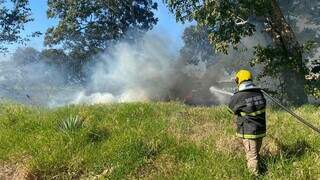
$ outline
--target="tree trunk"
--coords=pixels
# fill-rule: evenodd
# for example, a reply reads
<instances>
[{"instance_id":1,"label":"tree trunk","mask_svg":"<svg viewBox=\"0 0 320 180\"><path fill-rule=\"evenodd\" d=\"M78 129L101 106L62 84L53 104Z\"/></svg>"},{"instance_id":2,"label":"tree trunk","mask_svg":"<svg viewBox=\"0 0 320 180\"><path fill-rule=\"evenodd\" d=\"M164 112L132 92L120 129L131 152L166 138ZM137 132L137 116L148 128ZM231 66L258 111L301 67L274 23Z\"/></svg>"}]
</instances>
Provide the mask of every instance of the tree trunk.
<instances>
[{"instance_id":1,"label":"tree trunk","mask_svg":"<svg viewBox=\"0 0 320 180\"><path fill-rule=\"evenodd\" d=\"M276 48L283 48L285 58L287 62L282 63L290 64L280 75L280 80L282 83L281 90L284 96L291 104L299 105L307 103L308 99L304 88L305 86L304 67L302 53L303 53L302 48L296 38L295 34L290 26L286 21L280 8L276 0L271 0L271 4L270 17L268 18L271 28L270 32Z\"/></svg>"}]
</instances>

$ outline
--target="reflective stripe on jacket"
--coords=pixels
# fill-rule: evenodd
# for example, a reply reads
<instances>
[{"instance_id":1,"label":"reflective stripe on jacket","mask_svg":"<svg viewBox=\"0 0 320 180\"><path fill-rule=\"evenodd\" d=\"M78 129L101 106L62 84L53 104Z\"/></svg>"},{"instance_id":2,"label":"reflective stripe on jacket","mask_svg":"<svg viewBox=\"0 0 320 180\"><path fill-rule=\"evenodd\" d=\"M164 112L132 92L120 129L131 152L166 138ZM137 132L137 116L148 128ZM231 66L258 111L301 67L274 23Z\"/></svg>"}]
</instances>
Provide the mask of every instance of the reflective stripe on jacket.
<instances>
[{"instance_id":1,"label":"reflective stripe on jacket","mask_svg":"<svg viewBox=\"0 0 320 180\"><path fill-rule=\"evenodd\" d=\"M249 113L244 112L240 112L240 115L243 116L255 116L265 113L265 109L262 109L257 111Z\"/></svg>"}]
</instances>

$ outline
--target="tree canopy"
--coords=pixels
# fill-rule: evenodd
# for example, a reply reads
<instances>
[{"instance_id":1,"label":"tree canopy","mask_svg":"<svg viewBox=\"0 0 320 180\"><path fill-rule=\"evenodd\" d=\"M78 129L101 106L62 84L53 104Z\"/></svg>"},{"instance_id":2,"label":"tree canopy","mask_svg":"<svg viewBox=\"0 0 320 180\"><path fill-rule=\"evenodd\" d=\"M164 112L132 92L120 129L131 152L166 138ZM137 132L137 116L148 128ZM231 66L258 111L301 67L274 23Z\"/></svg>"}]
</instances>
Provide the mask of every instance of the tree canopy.
<instances>
[{"instance_id":1,"label":"tree canopy","mask_svg":"<svg viewBox=\"0 0 320 180\"><path fill-rule=\"evenodd\" d=\"M9 44L16 43L16 42L20 43L27 39L21 37L21 31L24 30L24 26L27 22L32 21L30 8L28 6L28 0L0 0L0 51L6 51L8 48L4 45Z\"/></svg>"},{"instance_id":2,"label":"tree canopy","mask_svg":"<svg viewBox=\"0 0 320 180\"><path fill-rule=\"evenodd\" d=\"M209 41L208 36L208 32L206 27L199 28L195 26L190 26L185 29L182 37L184 44L184 45L180 51L180 58L185 62L188 64L193 64L197 65L201 61L209 63L211 62L216 54Z\"/></svg>"},{"instance_id":3,"label":"tree canopy","mask_svg":"<svg viewBox=\"0 0 320 180\"><path fill-rule=\"evenodd\" d=\"M251 36L255 30L255 25L249 20L255 16L260 16L264 14L267 10L270 5L266 2L270 2L268 0L264 0L228 1L223 0L213 1L191 0L179 1L181 0L165 0L169 7L171 11L175 13L177 20L182 22L195 20L200 26L207 26L209 34L209 39L216 50L221 51L227 53L228 47L233 44L235 48L238 43L239 43L242 37L247 36Z\"/></svg>"},{"instance_id":4,"label":"tree canopy","mask_svg":"<svg viewBox=\"0 0 320 180\"><path fill-rule=\"evenodd\" d=\"M282 7L285 17L292 26L297 35L297 39L301 42L309 44L311 43L312 47L307 54L308 58L307 62L311 64L309 67L311 71L311 74L313 81L318 81L320 76L320 54L317 53L320 47L320 5L318 0L310 0L306 1L296 0L283 0L279 2L281 7Z\"/></svg>"},{"instance_id":5,"label":"tree canopy","mask_svg":"<svg viewBox=\"0 0 320 180\"><path fill-rule=\"evenodd\" d=\"M19 66L21 66L38 62L40 61L39 58L40 52L35 49L31 47L26 47L22 48L20 47L16 49L12 56L12 60Z\"/></svg>"},{"instance_id":6,"label":"tree canopy","mask_svg":"<svg viewBox=\"0 0 320 180\"><path fill-rule=\"evenodd\" d=\"M128 31L134 30L141 31L146 31L152 28L156 24L157 20L152 11L157 9L157 4L151 0L107 0L109 1L101 0L48 0L48 9L47 14L49 18L56 18L60 20L56 27L49 28L46 34L45 40L45 44L50 46L55 45L62 45L67 49L71 51L77 51L76 55L82 54L87 55L91 55L107 48L111 43L124 37Z\"/></svg>"},{"instance_id":7,"label":"tree canopy","mask_svg":"<svg viewBox=\"0 0 320 180\"><path fill-rule=\"evenodd\" d=\"M295 32L285 18L283 11L280 6L279 1L275 0L235 0L231 1L221 0L212 1L192 0L187 0L183 1L177 0L164 0L172 12L174 12L178 21L196 21L199 26L207 26L209 34L208 37L215 50L223 52L227 54L230 46L237 48L242 38L248 36L252 36L256 29L256 24L259 23L264 25L263 31L269 35L274 42L267 47L257 46L255 49L255 58L252 59L252 65L263 64L264 68L262 76L268 75L280 80L280 84L279 88L283 98L294 104L306 103L307 99L305 90L306 82L304 77L307 73L303 58L303 47L298 41ZM292 4L302 1L295 0ZM295 84L294 88L291 84Z\"/></svg>"}]
</instances>

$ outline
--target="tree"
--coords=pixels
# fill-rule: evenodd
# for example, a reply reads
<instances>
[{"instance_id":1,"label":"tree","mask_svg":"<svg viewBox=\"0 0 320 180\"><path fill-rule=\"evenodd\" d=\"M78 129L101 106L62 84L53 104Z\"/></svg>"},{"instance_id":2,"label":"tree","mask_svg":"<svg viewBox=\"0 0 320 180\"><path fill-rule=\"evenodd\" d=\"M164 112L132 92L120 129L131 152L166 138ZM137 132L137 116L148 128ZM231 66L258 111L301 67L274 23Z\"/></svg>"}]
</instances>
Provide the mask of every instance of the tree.
<instances>
[{"instance_id":1,"label":"tree","mask_svg":"<svg viewBox=\"0 0 320 180\"><path fill-rule=\"evenodd\" d=\"M300 42L304 43L305 51L305 61L308 65L309 74L307 76L307 87L306 89L310 95L311 94L316 97L320 98L320 53L319 55L320 49L320 5L318 0L310 0L306 1L298 0L283 0L279 2L282 8L285 16L288 21L296 34L297 38Z\"/></svg>"},{"instance_id":2,"label":"tree","mask_svg":"<svg viewBox=\"0 0 320 180\"><path fill-rule=\"evenodd\" d=\"M104 50L113 42L123 38L128 31L132 30L145 31L151 29L158 19L154 17L153 10L157 10L157 3L152 2L152 0L89 0L48 0L48 9L47 14L49 18L56 18L60 20L56 27L49 28L45 37L45 44L50 46L62 44L64 48L72 52L76 56L86 59Z\"/></svg>"},{"instance_id":3,"label":"tree","mask_svg":"<svg viewBox=\"0 0 320 180\"><path fill-rule=\"evenodd\" d=\"M45 49L43 50L42 50L39 56L41 60L49 64L59 65L60 66L67 63L69 60L69 58L62 49Z\"/></svg>"},{"instance_id":4,"label":"tree","mask_svg":"<svg viewBox=\"0 0 320 180\"><path fill-rule=\"evenodd\" d=\"M31 47L27 47L23 48L17 48L15 52L13 53L12 58L13 62L17 64L15 65L22 66L27 65L27 64L39 62L39 58L40 52L35 49Z\"/></svg>"},{"instance_id":5,"label":"tree","mask_svg":"<svg viewBox=\"0 0 320 180\"><path fill-rule=\"evenodd\" d=\"M82 67L81 62L81 61L73 59L73 58L75 58L70 55L65 53L62 49L44 49L40 54L40 60L50 66L55 68L62 74L64 74L64 76L66 83L70 83L79 82L79 80L84 77L79 77L83 74L81 68L78 67Z\"/></svg>"},{"instance_id":6,"label":"tree","mask_svg":"<svg viewBox=\"0 0 320 180\"><path fill-rule=\"evenodd\" d=\"M200 61L203 61L208 63L212 63L212 60L215 56L216 55L214 50L211 45L208 38L208 32L206 28L204 27L200 28L195 26L190 26L185 29L182 37L184 44L183 48L180 51L180 55L182 60L188 64L193 64L197 65Z\"/></svg>"},{"instance_id":7,"label":"tree","mask_svg":"<svg viewBox=\"0 0 320 180\"><path fill-rule=\"evenodd\" d=\"M209 33L209 39L216 50L227 53L230 46L237 48L242 38L246 36L252 36L256 30L255 25L257 22L262 22L265 26L265 30L273 40L273 44L267 47L257 46L255 49L255 57L253 60L252 65L259 63L263 63L265 68L262 75L267 75L281 79L281 84L280 89L285 98L290 102L296 104L301 104L307 102L307 96L304 89L306 84L304 76L307 72L303 62L303 48L299 43L293 30L286 20L280 7L276 0L238 0L230 1L222 0L212 1L190 0L181 1L179 0L165 0L169 7L175 14L177 20L182 22L195 20L199 26L207 26Z\"/></svg>"},{"instance_id":8,"label":"tree","mask_svg":"<svg viewBox=\"0 0 320 180\"><path fill-rule=\"evenodd\" d=\"M297 38L300 42L305 42L311 40L316 41L314 42L320 43L320 34L317 33L320 29L320 18L319 20L320 12L320 8L319 1L317 0L310 0L306 1L300 0L281 0L283 1L279 1L280 6L283 11L284 15L288 22L292 27L296 34ZM318 46L319 48L319 43Z\"/></svg>"},{"instance_id":9,"label":"tree","mask_svg":"<svg viewBox=\"0 0 320 180\"><path fill-rule=\"evenodd\" d=\"M20 43L27 39L21 37L21 31L24 30L24 26L27 22L32 21L32 18L30 18L31 12L29 7L28 6L28 0L12 0L8 1L4 0L0 0L0 52L5 52L8 48L4 45L18 42ZM37 36L38 33L33 34ZM8 8L8 7L12 7L13 8Z\"/></svg>"}]
</instances>

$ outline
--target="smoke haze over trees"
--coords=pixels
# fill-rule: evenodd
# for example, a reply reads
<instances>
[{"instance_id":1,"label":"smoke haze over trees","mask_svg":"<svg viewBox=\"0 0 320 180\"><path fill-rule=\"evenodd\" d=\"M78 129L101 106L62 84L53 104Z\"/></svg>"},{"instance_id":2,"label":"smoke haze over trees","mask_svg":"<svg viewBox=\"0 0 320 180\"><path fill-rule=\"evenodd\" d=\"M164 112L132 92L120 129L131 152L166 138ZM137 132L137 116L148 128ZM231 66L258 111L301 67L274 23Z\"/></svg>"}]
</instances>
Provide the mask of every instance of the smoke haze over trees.
<instances>
[{"instance_id":1,"label":"smoke haze over trees","mask_svg":"<svg viewBox=\"0 0 320 180\"><path fill-rule=\"evenodd\" d=\"M303 58L303 46L299 43L294 31L285 19L282 10L278 1L274 0L271 1L267 0L227 1L212 1L208 2L196 1L166 1L171 10L175 13L177 20L182 22L195 20L199 26L204 26L208 27L208 33L210 41L216 50L227 53L231 45L234 48L238 48L240 42L243 37L252 36L256 30L255 22L259 21L265 25L264 31L269 34L273 41L273 43L265 47L259 46L256 47L255 56L251 65L264 64L264 70L261 76L270 76L276 78L280 78L281 82L279 88L283 98L287 99L290 103L300 104L307 101L307 97L305 89L307 83L304 78L307 73ZM303 1L290 1L290 3L297 4ZM314 8L318 9L320 7L316 6ZM291 85L296 84L293 88Z\"/></svg>"},{"instance_id":2,"label":"smoke haze over trees","mask_svg":"<svg viewBox=\"0 0 320 180\"><path fill-rule=\"evenodd\" d=\"M186 0L182 1L164 1L175 15L178 22L192 21L192 26L186 28L182 36L183 48L174 50L176 54L171 54L168 46L172 43L165 35L148 33L157 23L156 11L160 2L149 0L114 0L110 1L96 0L91 1L81 0L62 1L48 0L47 19L57 19L57 24L46 31L44 43L45 49L38 50L29 47L16 49L10 61L0 63L0 86L6 87L0 94L4 98L9 97L16 100L32 101L37 104L49 104L53 106L74 103L117 102L137 100L165 100L176 99L183 100L195 98L199 104L214 104L225 101L224 97L216 97L209 92L209 87L220 82L227 83L239 68L246 68L258 73L261 78L272 78L276 88L272 88L269 84L259 84L266 88L275 89L282 99L289 103L298 104L307 102L307 96L320 96L319 70L320 42L320 5L318 1L282 0L211 1L207 2ZM6 51L6 44L26 42L28 38L21 35L25 24L33 20L27 0L13 1L1 1L0 18L0 48Z\"/></svg>"},{"instance_id":3,"label":"smoke haze over trees","mask_svg":"<svg viewBox=\"0 0 320 180\"><path fill-rule=\"evenodd\" d=\"M202 61L210 62L214 61L216 55L214 50L212 47L208 38L208 34L209 34L205 27L201 28L197 28L196 26L191 26L186 28L182 37L182 38L184 42L184 46L180 51L181 56L180 58L184 61L189 64L197 64Z\"/></svg>"}]
</instances>

